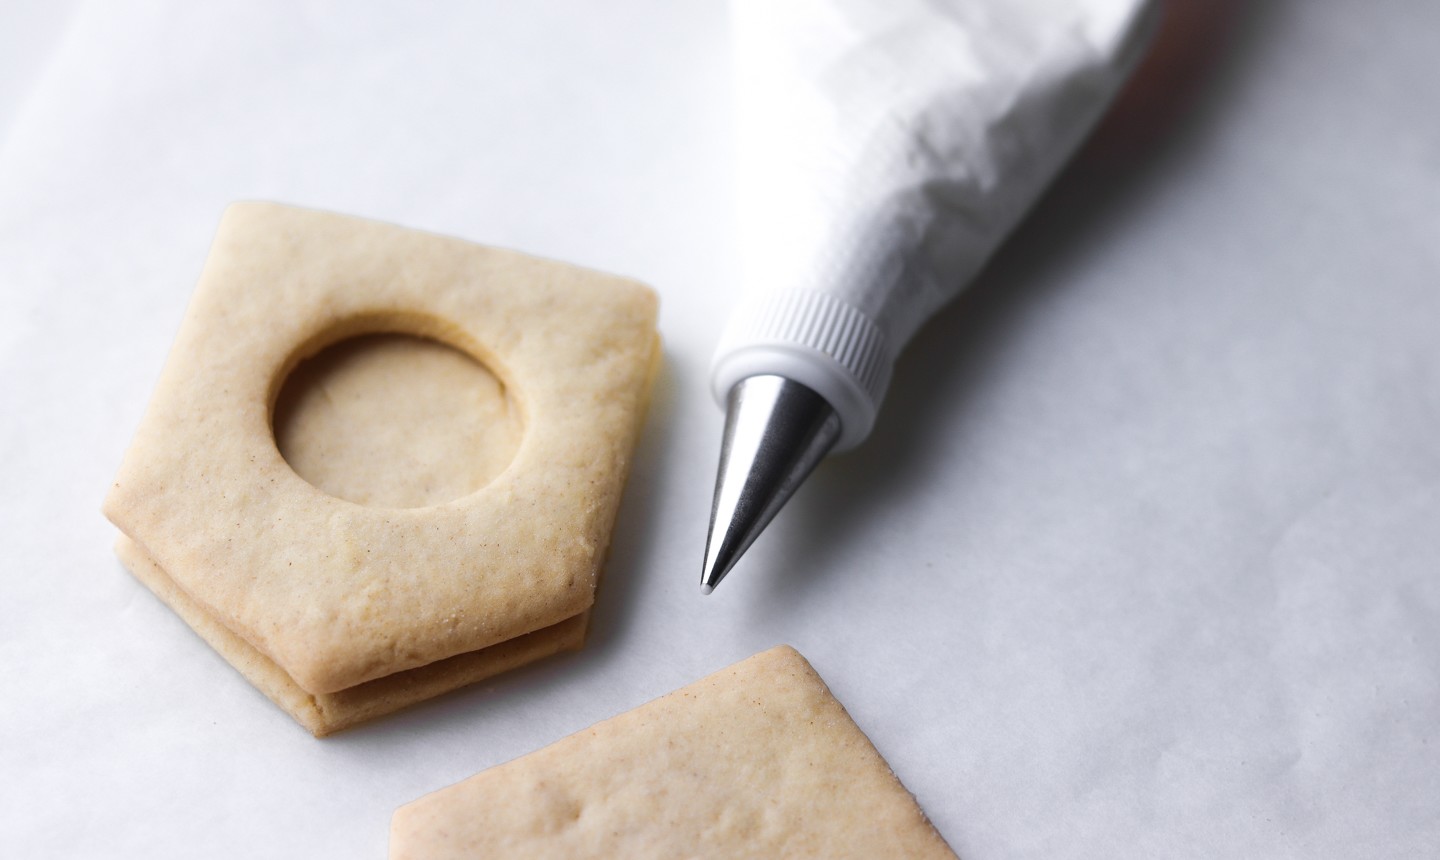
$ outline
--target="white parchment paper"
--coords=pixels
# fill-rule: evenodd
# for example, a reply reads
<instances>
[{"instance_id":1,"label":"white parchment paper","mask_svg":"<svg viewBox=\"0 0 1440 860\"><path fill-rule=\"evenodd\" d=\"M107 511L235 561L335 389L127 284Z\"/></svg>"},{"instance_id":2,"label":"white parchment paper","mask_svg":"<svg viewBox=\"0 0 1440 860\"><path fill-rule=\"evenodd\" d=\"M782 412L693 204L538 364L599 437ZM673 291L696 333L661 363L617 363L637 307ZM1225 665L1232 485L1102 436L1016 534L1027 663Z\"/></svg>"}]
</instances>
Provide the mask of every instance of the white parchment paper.
<instances>
[{"instance_id":1,"label":"white parchment paper","mask_svg":"<svg viewBox=\"0 0 1440 860\"><path fill-rule=\"evenodd\" d=\"M901 361L874 435L862 448L826 463L711 598L697 589L721 419L706 390L706 366L734 292L727 14L722 5L649 2L493 4L186 3L155 0L4 17L0 54L28 44L0 116L0 853L20 857L381 857L395 806L624 710L780 641L806 653L962 857L1429 857L1440 847L1440 214L1440 116L1423 98L1440 70L1440 7L1403 1L1172 4L1184 31L1123 110L1069 169L965 298L924 327ZM117 565L98 505L152 387L225 203L260 197L369 216L638 276L660 291L667 363L632 473L588 648L322 742L312 739L258 694Z\"/></svg>"}]
</instances>

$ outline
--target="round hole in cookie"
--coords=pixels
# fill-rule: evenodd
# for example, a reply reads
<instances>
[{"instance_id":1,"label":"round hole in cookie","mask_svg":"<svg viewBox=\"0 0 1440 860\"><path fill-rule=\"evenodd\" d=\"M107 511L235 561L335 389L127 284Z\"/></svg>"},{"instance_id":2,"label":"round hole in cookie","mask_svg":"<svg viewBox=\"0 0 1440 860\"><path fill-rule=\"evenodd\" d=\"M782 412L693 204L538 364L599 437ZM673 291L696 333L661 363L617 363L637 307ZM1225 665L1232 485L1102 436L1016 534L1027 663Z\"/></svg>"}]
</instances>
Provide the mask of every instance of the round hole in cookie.
<instances>
[{"instance_id":1,"label":"round hole in cookie","mask_svg":"<svg viewBox=\"0 0 1440 860\"><path fill-rule=\"evenodd\" d=\"M485 487L509 465L518 448L523 430L521 412L498 377L468 354L432 339L386 332L345 338L300 361L283 380L272 410L272 428L279 452L299 476L326 493L352 502L379 507L412 508L442 504Z\"/></svg>"}]
</instances>

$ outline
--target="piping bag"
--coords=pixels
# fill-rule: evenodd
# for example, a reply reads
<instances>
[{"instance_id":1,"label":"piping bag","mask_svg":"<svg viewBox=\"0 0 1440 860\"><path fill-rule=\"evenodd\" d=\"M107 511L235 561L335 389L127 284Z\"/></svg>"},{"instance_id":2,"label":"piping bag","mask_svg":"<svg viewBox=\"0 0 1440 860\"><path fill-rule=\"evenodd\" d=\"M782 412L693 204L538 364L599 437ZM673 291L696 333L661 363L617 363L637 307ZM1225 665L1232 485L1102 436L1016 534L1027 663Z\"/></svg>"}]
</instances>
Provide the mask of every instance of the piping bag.
<instances>
[{"instance_id":1,"label":"piping bag","mask_svg":"<svg viewBox=\"0 0 1440 860\"><path fill-rule=\"evenodd\" d=\"M701 588L708 595L824 455L860 444L871 431L899 352L923 323L962 292L1084 139L1138 62L1159 17L1159 3L1137 0L733 0L741 298L722 335L711 369L712 391L727 413Z\"/></svg>"}]
</instances>

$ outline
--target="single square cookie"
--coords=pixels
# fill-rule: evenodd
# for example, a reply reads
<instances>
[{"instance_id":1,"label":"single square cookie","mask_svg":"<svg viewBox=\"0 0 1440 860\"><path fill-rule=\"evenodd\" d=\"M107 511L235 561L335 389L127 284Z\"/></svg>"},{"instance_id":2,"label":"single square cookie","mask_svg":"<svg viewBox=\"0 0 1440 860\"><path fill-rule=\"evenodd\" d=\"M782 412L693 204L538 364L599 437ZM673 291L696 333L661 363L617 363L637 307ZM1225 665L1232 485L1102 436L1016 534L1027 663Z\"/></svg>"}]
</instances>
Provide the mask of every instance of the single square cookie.
<instances>
[{"instance_id":1,"label":"single square cookie","mask_svg":"<svg viewBox=\"0 0 1440 860\"><path fill-rule=\"evenodd\" d=\"M764 652L669 695L399 808L391 824L390 860L490 857L563 858L783 857L788 858L956 858L870 742L802 656L786 645Z\"/></svg>"},{"instance_id":2,"label":"single square cookie","mask_svg":"<svg viewBox=\"0 0 1440 860\"><path fill-rule=\"evenodd\" d=\"M546 646L521 648L505 667L578 643L603 560L659 355L654 292L639 283L574 267L384 224L272 204L246 203L229 207L148 409L105 502L104 513L136 544L125 562L153 587L159 576L192 610L186 619L205 618L246 647L215 646L233 662L257 656L317 702L393 676L541 633ZM271 423L280 389L293 367L331 344L369 333L399 333L440 341L468 355L491 373L512 403L520 428L512 459L485 486L451 501L414 508L359 504L327 493L298 476L278 450ZM367 705L335 720L296 717L321 734L377 711Z\"/></svg>"}]
</instances>

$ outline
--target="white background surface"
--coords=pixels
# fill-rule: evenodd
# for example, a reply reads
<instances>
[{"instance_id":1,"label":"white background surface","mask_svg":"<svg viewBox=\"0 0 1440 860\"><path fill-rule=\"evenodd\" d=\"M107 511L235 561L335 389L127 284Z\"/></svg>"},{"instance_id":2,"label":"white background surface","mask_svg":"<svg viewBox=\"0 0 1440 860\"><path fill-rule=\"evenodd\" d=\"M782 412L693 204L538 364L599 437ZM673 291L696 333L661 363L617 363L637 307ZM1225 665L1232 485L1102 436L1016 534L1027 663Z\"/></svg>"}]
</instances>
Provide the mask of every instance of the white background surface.
<instances>
[{"instance_id":1,"label":"white background surface","mask_svg":"<svg viewBox=\"0 0 1440 860\"><path fill-rule=\"evenodd\" d=\"M967 297L924 329L903 362L874 436L861 450L826 463L713 597L696 586L721 419L706 391L706 366L733 290L726 23L721 3L452 4L418 12L342 3L8 3L0 14L0 529L0 853L17 857L384 857L390 811L403 802L543 745L783 640L807 654L962 857L1420 857L1440 854L1440 110L1435 110L1440 5L1403 0L1211 4L1212 27L1182 3L1183 32L1139 95L1077 161ZM660 291L667 364L635 463L588 648L324 741L315 741L245 683L116 563L98 506L149 395L225 203L263 198L359 214L637 276Z\"/></svg>"}]
</instances>

